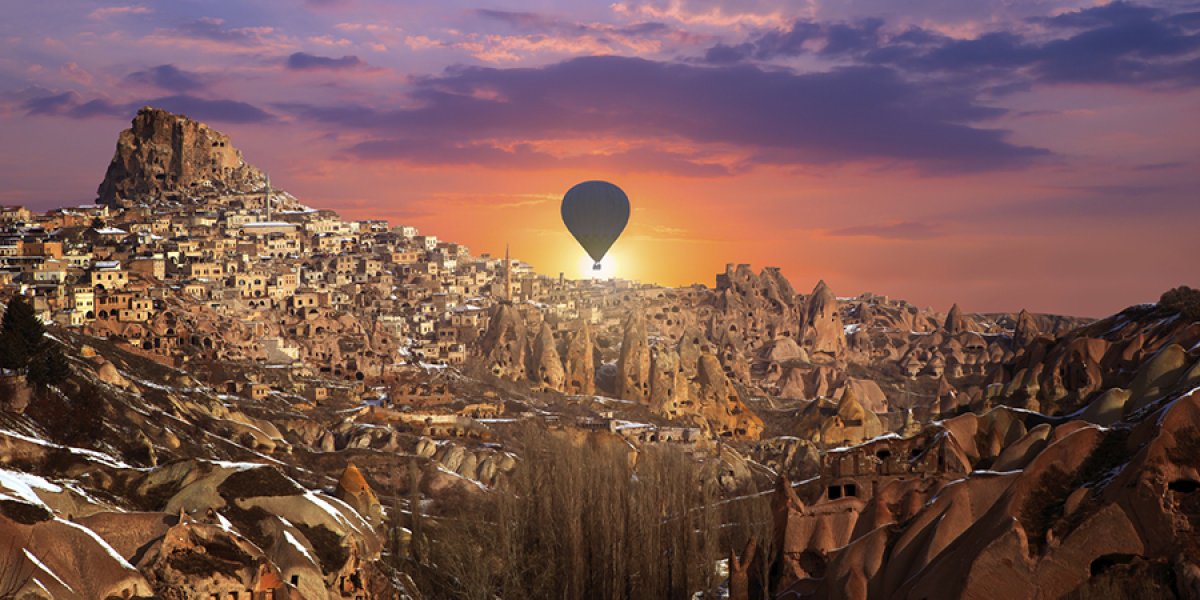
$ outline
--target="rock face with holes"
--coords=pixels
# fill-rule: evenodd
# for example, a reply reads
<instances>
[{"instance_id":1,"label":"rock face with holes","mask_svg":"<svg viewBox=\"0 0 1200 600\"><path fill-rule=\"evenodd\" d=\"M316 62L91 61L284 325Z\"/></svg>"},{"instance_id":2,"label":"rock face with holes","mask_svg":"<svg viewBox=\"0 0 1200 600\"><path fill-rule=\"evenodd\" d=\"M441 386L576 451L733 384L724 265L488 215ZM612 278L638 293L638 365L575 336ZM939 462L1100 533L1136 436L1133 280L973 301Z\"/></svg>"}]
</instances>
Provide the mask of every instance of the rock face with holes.
<instances>
[{"instance_id":1,"label":"rock face with holes","mask_svg":"<svg viewBox=\"0 0 1200 600\"><path fill-rule=\"evenodd\" d=\"M1101 416L1107 427L1069 418L1052 421L1003 406L981 414L967 413L930 425L908 437L887 436L823 455L819 478L794 485L783 481L775 495L776 556L774 588L784 597L831 598L1136 597L1191 598L1200 575L1200 424L1200 392L1189 372L1200 360L1170 343L1141 362L1130 386L1142 400L1137 409L1122 408L1132 392L1117 387L1096 399L1103 405L1080 414L1088 420ZM861 417L849 387L837 414L843 420Z\"/></svg>"},{"instance_id":2,"label":"rock face with holes","mask_svg":"<svg viewBox=\"0 0 1200 600\"><path fill-rule=\"evenodd\" d=\"M566 349L564 364L565 377L564 388L566 392L571 394L590 395L595 393L595 366L594 349L590 325L585 320L581 320L572 333Z\"/></svg>"},{"instance_id":3,"label":"rock face with holes","mask_svg":"<svg viewBox=\"0 0 1200 600\"><path fill-rule=\"evenodd\" d=\"M548 324L543 322L540 330L533 343L529 377L534 386L545 390L563 391L564 382L566 377L562 362L557 351L553 333Z\"/></svg>"},{"instance_id":4,"label":"rock face with holes","mask_svg":"<svg viewBox=\"0 0 1200 600\"><path fill-rule=\"evenodd\" d=\"M646 404L650 397L651 361L650 350L647 339L646 320L643 312L639 309L633 309L625 320L619 358L617 365L617 393L620 398Z\"/></svg>"},{"instance_id":5,"label":"rock face with holes","mask_svg":"<svg viewBox=\"0 0 1200 600\"><path fill-rule=\"evenodd\" d=\"M810 359L815 362L834 363L843 359L847 348L844 326L838 308L838 299L824 281L820 281L806 300L802 325L801 344L807 351Z\"/></svg>"},{"instance_id":6,"label":"rock face with holes","mask_svg":"<svg viewBox=\"0 0 1200 600\"><path fill-rule=\"evenodd\" d=\"M485 366L494 376L514 381L522 380L525 376L525 354L527 342L526 326L523 317L511 304L501 303L493 310L488 329L481 342Z\"/></svg>"},{"instance_id":7,"label":"rock face with holes","mask_svg":"<svg viewBox=\"0 0 1200 600\"><path fill-rule=\"evenodd\" d=\"M678 351L668 347L653 348L651 360L650 405L654 412L672 418L680 418L686 414L690 405L689 396L689 382L681 367Z\"/></svg>"},{"instance_id":8,"label":"rock face with holes","mask_svg":"<svg viewBox=\"0 0 1200 600\"><path fill-rule=\"evenodd\" d=\"M245 162L228 137L197 121L159 109L144 106L136 115L130 128L120 134L114 155L98 191L99 202L113 206L130 206L140 203L155 203L165 201L185 202L192 198L219 194L258 192L265 184L265 178L259 170Z\"/></svg>"},{"instance_id":9,"label":"rock face with holes","mask_svg":"<svg viewBox=\"0 0 1200 600\"><path fill-rule=\"evenodd\" d=\"M745 439L758 439L763 429L763 423L760 417L748 409L739 391L726 375L725 371L716 356L710 353L705 353L700 356L697 378L693 381L691 397L695 405L695 411L701 415L712 430L718 436Z\"/></svg>"}]
</instances>

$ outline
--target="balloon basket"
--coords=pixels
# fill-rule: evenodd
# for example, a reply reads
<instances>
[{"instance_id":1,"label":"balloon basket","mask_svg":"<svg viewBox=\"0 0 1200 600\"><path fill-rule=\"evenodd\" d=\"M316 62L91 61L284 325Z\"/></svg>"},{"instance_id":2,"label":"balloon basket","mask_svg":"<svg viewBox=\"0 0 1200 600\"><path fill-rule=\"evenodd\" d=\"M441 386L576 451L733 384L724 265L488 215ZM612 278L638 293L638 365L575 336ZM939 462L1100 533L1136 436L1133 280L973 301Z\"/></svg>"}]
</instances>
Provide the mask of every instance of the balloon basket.
<instances>
[{"instance_id":1,"label":"balloon basket","mask_svg":"<svg viewBox=\"0 0 1200 600\"><path fill-rule=\"evenodd\" d=\"M600 262L595 262L592 268L593 268L594 271L599 271L603 268Z\"/></svg>"}]
</instances>

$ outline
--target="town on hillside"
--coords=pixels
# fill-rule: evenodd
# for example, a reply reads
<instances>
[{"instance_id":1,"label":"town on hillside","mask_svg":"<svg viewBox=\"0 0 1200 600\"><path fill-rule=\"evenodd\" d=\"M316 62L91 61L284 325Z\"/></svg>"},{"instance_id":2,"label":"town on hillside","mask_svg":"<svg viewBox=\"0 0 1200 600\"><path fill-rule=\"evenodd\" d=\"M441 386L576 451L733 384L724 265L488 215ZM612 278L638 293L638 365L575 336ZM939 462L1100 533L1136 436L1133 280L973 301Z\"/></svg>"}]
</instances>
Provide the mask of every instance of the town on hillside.
<instances>
[{"instance_id":1,"label":"town on hillside","mask_svg":"<svg viewBox=\"0 0 1200 600\"><path fill-rule=\"evenodd\" d=\"M778 268L725 264L709 286L672 287L615 279L574 279L542 273L516 258L483 254L406 225L348 220L276 188L223 134L185 116L146 106L121 134L94 203L37 212L18 206L0 207L0 598L176 598L260 600L291 598L668 598L1084 597L1134 589L1198 591L1200 420L1200 293L1185 286L1101 320L1049 314L941 312L873 292L839 297L823 280L801 294Z\"/></svg>"}]
</instances>

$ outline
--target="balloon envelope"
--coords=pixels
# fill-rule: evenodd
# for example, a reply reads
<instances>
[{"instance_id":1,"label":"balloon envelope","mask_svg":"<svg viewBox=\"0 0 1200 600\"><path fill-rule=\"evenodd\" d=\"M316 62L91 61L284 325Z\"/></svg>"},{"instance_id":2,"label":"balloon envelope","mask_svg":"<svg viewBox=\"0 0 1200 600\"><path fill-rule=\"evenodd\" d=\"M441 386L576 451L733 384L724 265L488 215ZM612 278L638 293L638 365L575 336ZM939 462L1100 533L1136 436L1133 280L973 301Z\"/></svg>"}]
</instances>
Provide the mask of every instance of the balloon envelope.
<instances>
[{"instance_id":1,"label":"balloon envelope","mask_svg":"<svg viewBox=\"0 0 1200 600\"><path fill-rule=\"evenodd\" d=\"M586 181L573 186L564 196L561 209L563 221L567 228L589 255L596 263L595 268L599 269L599 263L611 246L618 238L627 224L630 213L630 205L627 197L621 189L615 185L604 181Z\"/></svg>"}]
</instances>

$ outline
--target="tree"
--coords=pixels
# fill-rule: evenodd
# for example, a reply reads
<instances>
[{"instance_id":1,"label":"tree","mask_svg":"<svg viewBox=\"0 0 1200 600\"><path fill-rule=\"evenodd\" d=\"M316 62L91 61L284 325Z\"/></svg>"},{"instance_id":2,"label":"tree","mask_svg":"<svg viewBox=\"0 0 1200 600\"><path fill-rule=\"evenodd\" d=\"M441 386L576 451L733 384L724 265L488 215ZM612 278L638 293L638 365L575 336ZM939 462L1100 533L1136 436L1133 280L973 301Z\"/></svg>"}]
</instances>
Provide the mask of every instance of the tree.
<instances>
[{"instance_id":1,"label":"tree","mask_svg":"<svg viewBox=\"0 0 1200 600\"><path fill-rule=\"evenodd\" d=\"M45 327L37 316L34 307L22 297L18 296L10 300L6 308L3 320L0 324L0 368L18 371L26 374L31 383L45 385L58 382L70 374L69 365L59 348L46 337Z\"/></svg>"},{"instance_id":2,"label":"tree","mask_svg":"<svg viewBox=\"0 0 1200 600\"><path fill-rule=\"evenodd\" d=\"M31 358L37 348L42 342L44 335L44 329L33 308L23 297L15 296L7 305L0 328L0 368L22 371L26 369Z\"/></svg>"}]
</instances>

